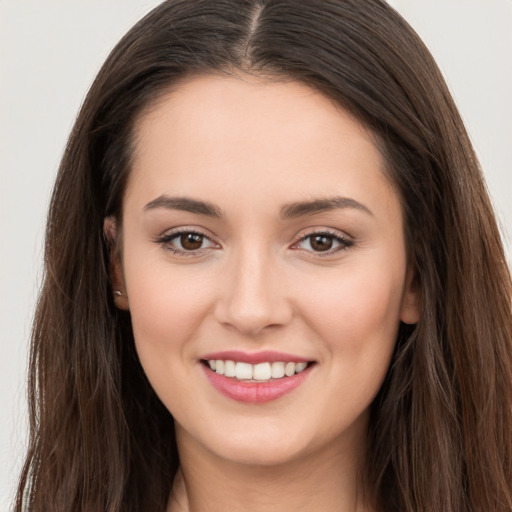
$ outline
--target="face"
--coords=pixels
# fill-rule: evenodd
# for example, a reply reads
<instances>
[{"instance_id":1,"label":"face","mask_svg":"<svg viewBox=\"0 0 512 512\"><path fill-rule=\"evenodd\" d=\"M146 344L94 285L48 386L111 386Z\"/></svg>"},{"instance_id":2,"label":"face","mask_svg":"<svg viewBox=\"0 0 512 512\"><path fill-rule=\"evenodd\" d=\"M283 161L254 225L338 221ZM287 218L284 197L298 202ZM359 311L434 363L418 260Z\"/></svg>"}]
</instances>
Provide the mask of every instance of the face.
<instances>
[{"instance_id":1,"label":"face","mask_svg":"<svg viewBox=\"0 0 512 512\"><path fill-rule=\"evenodd\" d=\"M399 199L384 171L383 161L371 135L347 113L324 96L297 82L269 83L241 77L199 77L184 83L151 109L138 123L135 159L124 199L121 257L114 262L114 281L123 292L116 305L130 311L138 356L152 386L175 419L179 444L200 446L213 456L244 463L275 464L340 446L362 446L370 404L378 391L389 366L400 320L413 323L417 318L416 295L411 285L412 274L408 269Z\"/></svg>"}]
</instances>

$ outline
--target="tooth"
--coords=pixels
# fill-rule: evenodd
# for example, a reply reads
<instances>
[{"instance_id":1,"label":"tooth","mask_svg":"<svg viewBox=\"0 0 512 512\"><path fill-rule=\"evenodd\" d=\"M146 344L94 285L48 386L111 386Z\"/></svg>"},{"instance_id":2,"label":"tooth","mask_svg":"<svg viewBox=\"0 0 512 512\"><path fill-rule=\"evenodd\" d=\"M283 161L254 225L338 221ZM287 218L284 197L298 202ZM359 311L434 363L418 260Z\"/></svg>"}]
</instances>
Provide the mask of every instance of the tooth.
<instances>
[{"instance_id":1,"label":"tooth","mask_svg":"<svg viewBox=\"0 0 512 512\"><path fill-rule=\"evenodd\" d=\"M216 367L216 361L214 360L209 360L208 363L211 370L215 371Z\"/></svg>"},{"instance_id":2,"label":"tooth","mask_svg":"<svg viewBox=\"0 0 512 512\"><path fill-rule=\"evenodd\" d=\"M261 381L270 379L271 377L271 368L270 363L266 362L254 365L253 372L253 379Z\"/></svg>"},{"instance_id":3,"label":"tooth","mask_svg":"<svg viewBox=\"0 0 512 512\"><path fill-rule=\"evenodd\" d=\"M216 368L216 373L223 375L224 373L224 361L222 360L216 360L215 364Z\"/></svg>"},{"instance_id":4,"label":"tooth","mask_svg":"<svg viewBox=\"0 0 512 512\"><path fill-rule=\"evenodd\" d=\"M296 365L295 372L298 373L302 372L306 367L307 365L307 363L303 362L299 363L296 363Z\"/></svg>"},{"instance_id":5,"label":"tooth","mask_svg":"<svg viewBox=\"0 0 512 512\"><path fill-rule=\"evenodd\" d=\"M271 377L276 379L284 377L285 373L284 364L283 362L273 362L271 368Z\"/></svg>"},{"instance_id":6,"label":"tooth","mask_svg":"<svg viewBox=\"0 0 512 512\"><path fill-rule=\"evenodd\" d=\"M285 375L289 377L294 375L295 374L296 364L292 362L290 362L286 364L285 369Z\"/></svg>"},{"instance_id":7,"label":"tooth","mask_svg":"<svg viewBox=\"0 0 512 512\"><path fill-rule=\"evenodd\" d=\"M224 362L224 375L227 377L235 377L236 374L235 369L235 365L234 361L228 360Z\"/></svg>"},{"instance_id":8,"label":"tooth","mask_svg":"<svg viewBox=\"0 0 512 512\"><path fill-rule=\"evenodd\" d=\"M253 372L253 368L251 364L241 362L237 362L235 366L235 375L237 379L242 380L249 380L253 378L252 374Z\"/></svg>"}]
</instances>

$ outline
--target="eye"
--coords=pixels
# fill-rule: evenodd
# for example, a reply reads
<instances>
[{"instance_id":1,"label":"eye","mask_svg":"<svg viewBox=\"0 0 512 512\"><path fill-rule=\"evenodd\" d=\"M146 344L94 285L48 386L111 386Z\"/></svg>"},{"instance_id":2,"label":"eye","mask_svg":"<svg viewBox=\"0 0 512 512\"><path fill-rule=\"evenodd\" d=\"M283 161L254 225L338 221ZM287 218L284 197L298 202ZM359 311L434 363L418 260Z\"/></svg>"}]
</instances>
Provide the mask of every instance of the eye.
<instances>
[{"instance_id":1,"label":"eye","mask_svg":"<svg viewBox=\"0 0 512 512\"><path fill-rule=\"evenodd\" d=\"M199 232L191 230L179 230L164 235L156 239L155 241L174 253L186 255L200 253L205 249L217 247L207 236Z\"/></svg>"},{"instance_id":2,"label":"eye","mask_svg":"<svg viewBox=\"0 0 512 512\"><path fill-rule=\"evenodd\" d=\"M197 233L190 232L178 235L172 240L180 246L179 248L188 251L193 251L202 248L204 242L207 240L205 236Z\"/></svg>"},{"instance_id":3,"label":"eye","mask_svg":"<svg viewBox=\"0 0 512 512\"><path fill-rule=\"evenodd\" d=\"M348 248L353 245L353 241L339 235L328 232L316 232L307 235L300 239L300 241L291 248L295 248L317 253L332 254Z\"/></svg>"}]
</instances>

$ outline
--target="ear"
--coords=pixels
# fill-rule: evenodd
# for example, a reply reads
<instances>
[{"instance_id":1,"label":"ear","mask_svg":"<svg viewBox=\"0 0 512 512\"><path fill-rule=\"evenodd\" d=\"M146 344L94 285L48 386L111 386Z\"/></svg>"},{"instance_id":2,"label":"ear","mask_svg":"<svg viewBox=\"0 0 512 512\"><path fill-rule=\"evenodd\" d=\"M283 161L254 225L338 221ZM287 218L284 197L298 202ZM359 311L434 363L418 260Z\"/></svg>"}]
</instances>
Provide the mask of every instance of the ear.
<instances>
[{"instance_id":1,"label":"ear","mask_svg":"<svg viewBox=\"0 0 512 512\"><path fill-rule=\"evenodd\" d=\"M115 306L122 310L129 310L129 306L128 297L125 284L121 258L119 247L119 240L117 230L116 220L112 217L106 217L104 220L104 234L109 250L109 262L110 278L112 286L112 290Z\"/></svg>"},{"instance_id":2,"label":"ear","mask_svg":"<svg viewBox=\"0 0 512 512\"><path fill-rule=\"evenodd\" d=\"M416 270L414 265L410 264L408 268L402 302L400 317L401 321L406 324L415 324L419 322L420 318L420 287L418 282Z\"/></svg>"}]
</instances>

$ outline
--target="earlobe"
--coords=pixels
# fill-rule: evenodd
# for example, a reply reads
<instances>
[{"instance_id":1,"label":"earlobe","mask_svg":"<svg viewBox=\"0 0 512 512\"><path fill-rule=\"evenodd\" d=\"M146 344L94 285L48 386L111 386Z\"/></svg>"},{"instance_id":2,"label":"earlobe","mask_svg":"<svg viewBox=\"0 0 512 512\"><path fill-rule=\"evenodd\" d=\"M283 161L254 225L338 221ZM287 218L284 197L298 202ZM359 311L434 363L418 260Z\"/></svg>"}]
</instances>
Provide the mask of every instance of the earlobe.
<instances>
[{"instance_id":1,"label":"earlobe","mask_svg":"<svg viewBox=\"0 0 512 512\"><path fill-rule=\"evenodd\" d=\"M129 310L129 305L124 278L118 242L118 236L116 222L115 218L111 217L104 218L104 234L109 250L109 263L110 277L114 302L117 308L123 310Z\"/></svg>"},{"instance_id":2,"label":"earlobe","mask_svg":"<svg viewBox=\"0 0 512 512\"><path fill-rule=\"evenodd\" d=\"M127 311L129 310L129 306L128 297L126 294L119 290L115 289L113 292L114 302L117 308L123 310Z\"/></svg>"},{"instance_id":3,"label":"earlobe","mask_svg":"<svg viewBox=\"0 0 512 512\"><path fill-rule=\"evenodd\" d=\"M419 322L420 318L420 288L414 266L410 264L407 274L402 303L400 319L403 323L410 324L415 324Z\"/></svg>"}]
</instances>

